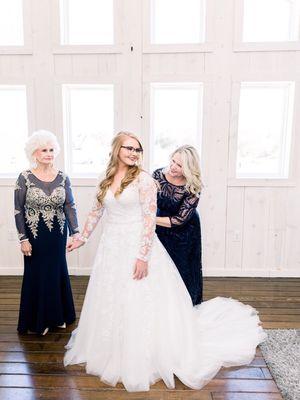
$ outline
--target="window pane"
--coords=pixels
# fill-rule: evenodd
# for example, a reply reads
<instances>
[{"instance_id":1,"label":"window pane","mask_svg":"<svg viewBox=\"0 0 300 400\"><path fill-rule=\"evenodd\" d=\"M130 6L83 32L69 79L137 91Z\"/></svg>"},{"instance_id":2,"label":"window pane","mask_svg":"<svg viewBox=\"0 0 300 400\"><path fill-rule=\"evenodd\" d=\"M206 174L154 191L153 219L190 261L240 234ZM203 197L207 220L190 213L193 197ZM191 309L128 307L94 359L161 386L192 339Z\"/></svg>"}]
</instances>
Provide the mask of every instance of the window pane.
<instances>
[{"instance_id":1,"label":"window pane","mask_svg":"<svg viewBox=\"0 0 300 400\"><path fill-rule=\"evenodd\" d=\"M185 144L190 144L199 148L201 132L202 108L202 85L199 83L152 83L151 88L151 148L153 152L151 156L151 165L152 169L167 165L171 152L175 150L178 146Z\"/></svg>"},{"instance_id":2,"label":"window pane","mask_svg":"<svg viewBox=\"0 0 300 400\"><path fill-rule=\"evenodd\" d=\"M23 15L22 0L0 0L0 45L3 46L17 45L21 46L24 45L23 28Z\"/></svg>"},{"instance_id":3,"label":"window pane","mask_svg":"<svg viewBox=\"0 0 300 400\"><path fill-rule=\"evenodd\" d=\"M244 82L241 86L239 113L238 134L237 177L264 178L284 178L288 177L289 156L291 139L292 121L294 94L294 84L290 82L248 83Z\"/></svg>"},{"instance_id":4,"label":"window pane","mask_svg":"<svg viewBox=\"0 0 300 400\"><path fill-rule=\"evenodd\" d=\"M288 41L298 40L299 18L299 0L244 0L244 10L243 33L243 41L248 42Z\"/></svg>"},{"instance_id":5,"label":"window pane","mask_svg":"<svg viewBox=\"0 0 300 400\"><path fill-rule=\"evenodd\" d=\"M66 157L68 161L68 169L70 173L77 175L97 175L105 168L110 148L110 143L113 136L114 126L114 110L113 85L63 85L64 115L64 127L66 142Z\"/></svg>"},{"instance_id":6,"label":"window pane","mask_svg":"<svg viewBox=\"0 0 300 400\"><path fill-rule=\"evenodd\" d=\"M5 146L0 146L0 170L1 174L15 174L27 167L27 163L24 151L24 143L27 138L28 134L26 91L25 86L0 86L0 136L5 144Z\"/></svg>"},{"instance_id":7,"label":"window pane","mask_svg":"<svg viewBox=\"0 0 300 400\"><path fill-rule=\"evenodd\" d=\"M65 45L92 45L113 44L113 0L60 0L61 39L61 43Z\"/></svg>"},{"instance_id":8,"label":"window pane","mask_svg":"<svg viewBox=\"0 0 300 400\"><path fill-rule=\"evenodd\" d=\"M205 0L189 0L188 2L185 0L152 0L151 4L152 8L151 13L151 42L156 44L189 43L198 43L204 41L205 29L205 13L204 9L205 4Z\"/></svg>"}]
</instances>

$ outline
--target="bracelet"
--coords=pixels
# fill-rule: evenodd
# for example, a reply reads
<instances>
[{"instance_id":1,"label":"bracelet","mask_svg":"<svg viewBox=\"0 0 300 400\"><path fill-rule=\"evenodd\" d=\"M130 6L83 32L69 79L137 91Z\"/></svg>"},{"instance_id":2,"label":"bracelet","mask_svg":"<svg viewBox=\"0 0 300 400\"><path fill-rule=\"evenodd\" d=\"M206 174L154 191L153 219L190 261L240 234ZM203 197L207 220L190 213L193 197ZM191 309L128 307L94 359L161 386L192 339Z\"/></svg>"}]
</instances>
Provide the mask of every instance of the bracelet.
<instances>
[{"instance_id":1,"label":"bracelet","mask_svg":"<svg viewBox=\"0 0 300 400\"><path fill-rule=\"evenodd\" d=\"M85 243L89 242L88 241L88 238L84 236L81 234L77 237L76 238L76 239L81 241Z\"/></svg>"}]
</instances>

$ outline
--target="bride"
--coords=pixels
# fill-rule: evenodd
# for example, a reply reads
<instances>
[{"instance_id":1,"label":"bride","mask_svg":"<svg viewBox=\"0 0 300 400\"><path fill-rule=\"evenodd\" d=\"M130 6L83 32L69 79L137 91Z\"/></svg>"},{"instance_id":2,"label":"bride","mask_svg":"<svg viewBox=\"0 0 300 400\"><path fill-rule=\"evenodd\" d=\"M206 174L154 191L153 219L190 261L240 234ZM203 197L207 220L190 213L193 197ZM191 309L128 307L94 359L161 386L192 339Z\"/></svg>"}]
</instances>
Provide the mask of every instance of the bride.
<instances>
[{"instance_id":1,"label":"bride","mask_svg":"<svg viewBox=\"0 0 300 400\"><path fill-rule=\"evenodd\" d=\"M127 391L147 391L152 384L162 378L168 388L175 388L174 375L191 388L200 389L213 378L220 368L250 363L255 354L256 346L265 339L266 335L260 325L256 310L233 299L218 297L193 307L190 297L175 265L155 234L157 186L150 175L142 170L140 165L143 151L141 143L132 133L120 132L113 140L109 163L97 189L94 206L88 216L81 237L68 246L69 252L81 246L86 242L105 211L106 219L86 294L78 326L72 333L64 359L64 365L85 363L87 373L99 376L102 381L113 386L122 381Z\"/></svg>"}]
</instances>

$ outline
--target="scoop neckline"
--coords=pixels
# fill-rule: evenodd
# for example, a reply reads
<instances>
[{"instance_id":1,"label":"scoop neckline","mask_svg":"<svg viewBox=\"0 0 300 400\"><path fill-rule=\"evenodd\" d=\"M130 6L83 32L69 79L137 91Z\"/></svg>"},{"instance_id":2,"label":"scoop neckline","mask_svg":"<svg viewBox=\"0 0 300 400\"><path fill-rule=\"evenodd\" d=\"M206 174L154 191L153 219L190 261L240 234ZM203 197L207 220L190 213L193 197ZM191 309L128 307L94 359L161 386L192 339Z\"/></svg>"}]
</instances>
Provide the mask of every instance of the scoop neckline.
<instances>
[{"instance_id":1,"label":"scoop neckline","mask_svg":"<svg viewBox=\"0 0 300 400\"><path fill-rule=\"evenodd\" d=\"M39 181L43 183L52 183L57 179L60 174L60 171L58 170L57 174L53 180L51 181L44 181L40 179L30 170L28 171Z\"/></svg>"},{"instance_id":2,"label":"scoop neckline","mask_svg":"<svg viewBox=\"0 0 300 400\"><path fill-rule=\"evenodd\" d=\"M167 183L168 183L173 186L178 187L185 187L185 183L184 185L177 185L170 182L167 178L165 173L164 172L164 168L162 168L161 171L162 174Z\"/></svg>"}]
</instances>

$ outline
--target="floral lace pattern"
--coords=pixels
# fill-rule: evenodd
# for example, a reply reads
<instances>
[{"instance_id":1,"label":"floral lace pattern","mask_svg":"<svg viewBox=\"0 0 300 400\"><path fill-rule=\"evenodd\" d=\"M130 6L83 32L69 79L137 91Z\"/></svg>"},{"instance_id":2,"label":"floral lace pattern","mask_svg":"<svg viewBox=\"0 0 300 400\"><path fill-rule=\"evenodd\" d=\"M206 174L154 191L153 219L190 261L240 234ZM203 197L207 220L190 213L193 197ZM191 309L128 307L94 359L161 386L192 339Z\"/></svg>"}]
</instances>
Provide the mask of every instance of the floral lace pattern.
<instances>
[{"instance_id":1,"label":"floral lace pattern","mask_svg":"<svg viewBox=\"0 0 300 400\"><path fill-rule=\"evenodd\" d=\"M164 211L164 208L167 208L169 218L170 218L171 227L181 226L186 224L194 216L197 206L199 202L199 196L189 193L186 189L184 185L178 186L179 185L174 185L167 181L165 176L166 170L161 168L154 171L153 178L158 181L160 185L160 189L158 194L159 202L158 208Z\"/></svg>"},{"instance_id":2,"label":"floral lace pattern","mask_svg":"<svg viewBox=\"0 0 300 400\"><path fill-rule=\"evenodd\" d=\"M140 250L137 258L144 261L148 261L155 231L156 221L156 202L157 188L155 182L151 176L145 172L141 172L138 178L129 185L125 190L137 188L138 191L143 221L143 230L140 245ZM95 196L93 206L87 217L81 236L83 240L87 240L90 236L96 227L105 210L105 198L103 206L99 203ZM106 196L112 195L112 192L108 190ZM123 192L119 197L123 197L124 193Z\"/></svg>"},{"instance_id":3,"label":"floral lace pattern","mask_svg":"<svg viewBox=\"0 0 300 400\"><path fill-rule=\"evenodd\" d=\"M87 217L81 236L83 239L87 240L90 236L94 230L98 223L104 212L104 206L100 204L95 195L95 197L92 208Z\"/></svg>"},{"instance_id":4,"label":"floral lace pattern","mask_svg":"<svg viewBox=\"0 0 300 400\"><path fill-rule=\"evenodd\" d=\"M151 176L146 173L142 172L139 177L139 189L140 201L142 209L143 218L144 226L138 258L144 261L148 261L152 245L155 232L156 222L157 198L157 187L154 181Z\"/></svg>"},{"instance_id":5,"label":"floral lace pattern","mask_svg":"<svg viewBox=\"0 0 300 400\"><path fill-rule=\"evenodd\" d=\"M29 228L34 238L38 237L38 224L41 217L50 232L53 228L54 218L56 216L59 226L61 234L63 234L66 220L67 219L70 231L73 234L79 231L78 226L75 206L71 190L69 178L59 170L57 177L53 182L48 182L52 186L49 193L45 193L44 188L40 185L48 183L40 181L29 171L25 171L20 174L15 187L15 217L18 233L19 240L27 239L26 231L26 227Z\"/></svg>"}]
</instances>

